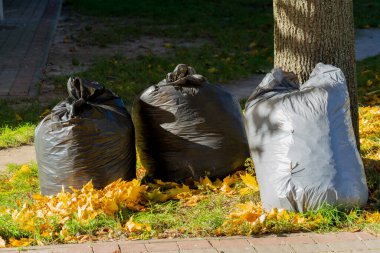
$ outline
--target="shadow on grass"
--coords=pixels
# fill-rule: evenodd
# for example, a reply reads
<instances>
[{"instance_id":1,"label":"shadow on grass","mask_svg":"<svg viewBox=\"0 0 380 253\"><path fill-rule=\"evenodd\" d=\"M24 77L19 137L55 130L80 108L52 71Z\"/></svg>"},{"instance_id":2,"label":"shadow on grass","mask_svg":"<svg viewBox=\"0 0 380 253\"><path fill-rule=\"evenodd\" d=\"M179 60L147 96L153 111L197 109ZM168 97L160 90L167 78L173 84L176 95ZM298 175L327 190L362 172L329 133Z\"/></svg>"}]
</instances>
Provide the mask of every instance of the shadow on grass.
<instances>
[{"instance_id":1,"label":"shadow on grass","mask_svg":"<svg viewBox=\"0 0 380 253\"><path fill-rule=\"evenodd\" d=\"M363 163L364 163L367 180L367 184L369 189L369 195L368 208L371 210L376 210L380 211L380 160L369 159L367 158L363 158Z\"/></svg>"}]
</instances>

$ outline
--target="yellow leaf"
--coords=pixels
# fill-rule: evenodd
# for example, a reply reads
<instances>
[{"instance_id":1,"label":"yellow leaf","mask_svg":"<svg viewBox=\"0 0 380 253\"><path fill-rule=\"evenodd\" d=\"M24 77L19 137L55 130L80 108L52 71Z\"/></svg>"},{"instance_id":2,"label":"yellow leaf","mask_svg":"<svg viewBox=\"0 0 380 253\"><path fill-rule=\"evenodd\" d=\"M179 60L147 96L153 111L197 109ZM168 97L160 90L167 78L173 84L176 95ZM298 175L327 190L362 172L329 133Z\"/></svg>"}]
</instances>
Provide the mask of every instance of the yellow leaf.
<instances>
[{"instance_id":1,"label":"yellow leaf","mask_svg":"<svg viewBox=\"0 0 380 253\"><path fill-rule=\"evenodd\" d=\"M214 67L212 67L207 70L207 71L212 74L218 72L218 69Z\"/></svg>"},{"instance_id":2,"label":"yellow leaf","mask_svg":"<svg viewBox=\"0 0 380 253\"><path fill-rule=\"evenodd\" d=\"M182 204L183 206L192 207L198 205L196 204L207 197L203 195L201 195L197 194L199 195L194 195L190 197L183 199L182 200Z\"/></svg>"},{"instance_id":3,"label":"yellow leaf","mask_svg":"<svg viewBox=\"0 0 380 253\"><path fill-rule=\"evenodd\" d=\"M365 216L366 221L370 223L374 223L379 224L380 222L380 212L376 211L377 212L370 213L366 213Z\"/></svg>"},{"instance_id":4,"label":"yellow leaf","mask_svg":"<svg viewBox=\"0 0 380 253\"><path fill-rule=\"evenodd\" d=\"M212 190L216 190L216 188L208 177L207 176L203 178L200 178L199 182L196 182L196 185L199 187L204 187L208 188Z\"/></svg>"},{"instance_id":5,"label":"yellow leaf","mask_svg":"<svg viewBox=\"0 0 380 253\"><path fill-rule=\"evenodd\" d=\"M293 218L293 222L292 223L296 225L299 225L305 223L305 221L306 221L304 217L300 217L302 216L298 213L296 213Z\"/></svg>"},{"instance_id":6,"label":"yellow leaf","mask_svg":"<svg viewBox=\"0 0 380 253\"><path fill-rule=\"evenodd\" d=\"M229 185L228 184L222 183L222 187L221 185L220 190L221 191L225 193L231 193L233 191Z\"/></svg>"},{"instance_id":7,"label":"yellow leaf","mask_svg":"<svg viewBox=\"0 0 380 253\"><path fill-rule=\"evenodd\" d=\"M22 118L19 114L15 114L15 118L17 121L21 121L22 119Z\"/></svg>"},{"instance_id":8,"label":"yellow leaf","mask_svg":"<svg viewBox=\"0 0 380 253\"><path fill-rule=\"evenodd\" d=\"M169 195L162 193L159 188L157 188L153 190L153 191L145 193L145 197L149 200L155 202L163 202L169 199Z\"/></svg>"},{"instance_id":9,"label":"yellow leaf","mask_svg":"<svg viewBox=\"0 0 380 253\"><path fill-rule=\"evenodd\" d=\"M268 220L272 220L277 219L278 209L276 208L272 208L268 214L267 217Z\"/></svg>"},{"instance_id":10,"label":"yellow leaf","mask_svg":"<svg viewBox=\"0 0 380 253\"><path fill-rule=\"evenodd\" d=\"M145 186L141 186L140 181L139 181L135 179L130 182L130 185L127 190L128 194L128 201L132 202L136 202L139 198L142 192L146 191L147 187Z\"/></svg>"},{"instance_id":11,"label":"yellow leaf","mask_svg":"<svg viewBox=\"0 0 380 253\"><path fill-rule=\"evenodd\" d=\"M30 245L33 241L33 239L27 238L22 238L18 240L14 238L10 238L9 241L10 245L13 247L25 247Z\"/></svg>"},{"instance_id":12,"label":"yellow leaf","mask_svg":"<svg viewBox=\"0 0 380 253\"><path fill-rule=\"evenodd\" d=\"M131 233L136 232L140 232L144 230L149 231L151 231L151 226L147 224L143 224L134 222L133 219L133 215L126 223L124 227L127 231Z\"/></svg>"},{"instance_id":13,"label":"yellow leaf","mask_svg":"<svg viewBox=\"0 0 380 253\"><path fill-rule=\"evenodd\" d=\"M167 190L166 193L172 198L179 198L177 197L180 193L181 195L181 197L187 196L187 195L183 193L189 193L187 194L191 195L191 191L189 187L186 185L182 185L182 187L175 186L177 187Z\"/></svg>"},{"instance_id":14,"label":"yellow leaf","mask_svg":"<svg viewBox=\"0 0 380 253\"><path fill-rule=\"evenodd\" d=\"M69 230L65 225L61 230L59 234L63 237L66 238L69 236Z\"/></svg>"},{"instance_id":15,"label":"yellow leaf","mask_svg":"<svg viewBox=\"0 0 380 253\"><path fill-rule=\"evenodd\" d=\"M259 191L258 182L257 184L256 178L251 175L252 174L246 173L247 174L243 175L240 176L245 185L254 191Z\"/></svg>"},{"instance_id":16,"label":"yellow leaf","mask_svg":"<svg viewBox=\"0 0 380 253\"><path fill-rule=\"evenodd\" d=\"M165 187L175 187L179 185L180 184L178 184L174 182L163 182L162 180L158 179L154 181L156 182L155 183L160 186Z\"/></svg>"},{"instance_id":17,"label":"yellow leaf","mask_svg":"<svg viewBox=\"0 0 380 253\"><path fill-rule=\"evenodd\" d=\"M92 181L90 181L82 187L81 191L82 193L86 193L94 191L94 190L93 186Z\"/></svg>"},{"instance_id":18,"label":"yellow leaf","mask_svg":"<svg viewBox=\"0 0 380 253\"><path fill-rule=\"evenodd\" d=\"M371 86L373 83L373 81L371 80L367 80L367 86Z\"/></svg>"},{"instance_id":19,"label":"yellow leaf","mask_svg":"<svg viewBox=\"0 0 380 253\"><path fill-rule=\"evenodd\" d=\"M171 43L164 43L164 47L167 48L173 48L173 44Z\"/></svg>"},{"instance_id":20,"label":"yellow leaf","mask_svg":"<svg viewBox=\"0 0 380 253\"><path fill-rule=\"evenodd\" d=\"M49 198L45 196L43 196L40 194L33 194L32 197L34 200L42 202L45 202L49 200Z\"/></svg>"},{"instance_id":21,"label":"yellow leaf","mask_svg":"<svg viewBox=\"0 0 380 253\"><path fill-rule=\"evenodd\" d=\"M105 199L104 202L104 210L106 214L112 214L116 213L119 209L119 208L114 199Z\"/></svg>"},{"instance_id":22,"label":"yellow leaf","mask_svg":"<svg viewBox=\"0 0 380 253\"><path fill-rule=\"evenodd\" d=\"M0 248L5 248L6 247L6 243L4 239L0 236Z\"/></svg>"},{"instance_id":23,"label":"yellow leaf","mask_svg":"<svg viewBox=\"0 0 380 253\"><path fill-rule=\"evenodd\" d=\"M230 176L228 176L223 179L223 183L228 185L230 186L235 183L239 180L239 177L236 173Z\"/></svg>"},{"instance_id":24,"label":"yellow leaf","mask_svg":"<svg viewBox=\"0 0 380 253\"><path fill-rule=\"evenodd\" d=\"M278 210L277 219L282 220L289 220L290 216L288 211L284 209L280 209Z\"/></svg>"},{"instance_id":25,"label":"yellow leaf","mask_svg":"<svg viewBox=\"0 0 380 253\"><path fill-rule=\"evenodd\" d=\"M240 195L247 195L248 194L252 191L251 188L247 187L245 187L239 190L239 192Z\"/></svg>"},{"instance_id":26,"label":"yellow leaf","mask_svg":"<svg viewBox=\"0 0 380 253\"><path fill-rule=\"evenodd\" d=\"M253 48L257 46L257 43L254 41L252 41L249 45L250 48Z\"/></svg>"},{"instance_id":27,"label":"yellow leaf","mask_svg":"<svg viewBox=\"0 0 380 253\"><path fill-rule=\"evenodd\" d=\"M240 219L245 220L251 223L258 221L263 212L261 206L258 205L252 202L246 202L248 203L238 204L236 209L235 212L231 212L229 215L230 218L236 218Z\"/></svg>"},{"instance_id":28,"label":"yellow leaf","mask_svg":"<svg viewBox=\"0 0 380 253\"><path fill-rule=\"evenodd\" d=\"M45 231L40 235L43 237L51 237L52 236L52 232L46 231Z\"/></svg>"},{"instance_id":29,"label":"yellow leaf","mask_svg":"<svg viewBox=\"0 0 380 253\"><path fill-rule=\"evenodd\" d=\"M26 173L24 174L29 173L31 172L31 171L30 167L28 165L24 164L25 165L22 165L19 171L21 173Z\"/></svg>"}]
</instances>

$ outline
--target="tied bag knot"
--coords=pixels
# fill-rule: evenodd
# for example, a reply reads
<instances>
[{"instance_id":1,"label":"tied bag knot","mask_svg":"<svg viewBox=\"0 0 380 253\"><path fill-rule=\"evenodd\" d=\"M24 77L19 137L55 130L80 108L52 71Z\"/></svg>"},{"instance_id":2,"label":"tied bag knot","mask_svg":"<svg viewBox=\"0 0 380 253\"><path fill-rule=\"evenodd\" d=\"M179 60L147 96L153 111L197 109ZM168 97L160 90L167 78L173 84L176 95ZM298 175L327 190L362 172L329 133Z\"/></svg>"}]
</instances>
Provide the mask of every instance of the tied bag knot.
<instances>
[{"instance_id":1,"label":"tied bag knot","mask_svg":"<svg viewBox=\"0 0 380 253\"><path fill-rule=\"evenodd\" d=\"M85 80L78 77L69 77L67 84L67 90L69 95L70 105L69 112L70 116L77 116L83 112L83 109L86 104L95 105L91 101L95 99L104 92L104 86L96 82L90 81Z\"/></svg>"},{"instance_id":2,"label":"tied bag knot","mask_svg":"<svg viewBox=\"0 0 380 253\"><path fill-rule=\"evenodd\" d=\"M85 80L78 77L70 77L67 83L67 89L69 96L68 102L66 104L67 109L68 107L69 116L72 117L78 116L82 114L86 106L91 106L114 112L122 116L126 117L126 110L124 109L124 105L107 105L107 101L118 99L120 99L120 97L110 91L107 91L104 86L97 82Z\"/></svg>"},{"instance_id":3,"label":"tied bag knot","mask_svg":"<svg viewBox=\"0 0 380 253\"><path fill-rule=\"evenodd\" d=\"M174 70L174 71L167 74L165 79L160 82L159 82L158 86L166 86L168 85L175 86L194 85L199 86L203 83L208 81L207 80L204 76L197 74L196 73L195 69L185 64L178 64Z\"/></svg>"}]
</instances>

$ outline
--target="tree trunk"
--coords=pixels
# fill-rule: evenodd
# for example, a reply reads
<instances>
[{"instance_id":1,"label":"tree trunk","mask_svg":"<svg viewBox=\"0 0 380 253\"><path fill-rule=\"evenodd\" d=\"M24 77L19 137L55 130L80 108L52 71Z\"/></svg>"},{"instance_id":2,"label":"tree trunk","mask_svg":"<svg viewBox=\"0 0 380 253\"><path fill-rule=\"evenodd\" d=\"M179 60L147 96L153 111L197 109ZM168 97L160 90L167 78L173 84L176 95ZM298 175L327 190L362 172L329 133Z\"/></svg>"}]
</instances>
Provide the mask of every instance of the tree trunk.
<instances>
[{"instance_id":1,"label":"tree trunk","mask_svg":"<svg viewBox=\"0 0 380 253\"><path fill-rule=\"evenodd\" d=\"M275 67L281 67L284 71L293 72L297 75L300 83L304 83L308 78L316 63L321 62L334 65L342 69L346 78L350 96L351 114L353 125L358 147L359 147L358 114L356 80L355 51L354 45L355 45L353 13L353 5L352 0L274 0L274 45L275 49L274 56L274 61Z\"/></svg>"}]
</instances>

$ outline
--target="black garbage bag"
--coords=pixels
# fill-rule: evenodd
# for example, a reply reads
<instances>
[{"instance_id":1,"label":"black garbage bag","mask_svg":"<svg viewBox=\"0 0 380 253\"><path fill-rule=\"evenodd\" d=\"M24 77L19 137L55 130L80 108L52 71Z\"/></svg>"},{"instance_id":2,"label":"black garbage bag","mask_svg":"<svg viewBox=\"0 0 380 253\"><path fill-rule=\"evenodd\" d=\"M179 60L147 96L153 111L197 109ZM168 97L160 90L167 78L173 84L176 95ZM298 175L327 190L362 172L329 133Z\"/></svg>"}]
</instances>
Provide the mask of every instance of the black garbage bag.
<instances>
[{"instance_id":1,"label":"black garbage bag","mask_svg":"<svg viewBox=\"0 0 380 253\"><path fill-rule=\"evenodd\" d=\"M121 98L98 83L84 80L79 78L70 78L67 85L69 97L55 106L50 114L45 117L37 127L35 131L35 140L36 154L39 171L39 177L42 194L47 195L57 194L64 186L67 191L70 186L78 189L91 180L95 188L101 188L120 178L127 180L136 177L136 161L134 127L130 116L125 107Z\"/></svg>"},{"instance_id":2,"label":"black garbage bag","mask_svg":"<svg viewBox=\"0 0 380 253\"><path fill-rule=\"evenodd\" d=\"M247 102L245 115L247 131L251 153L255 166L263 207L268 210L272 208L283 208L294 211L316 210L324 204L336 205L342 207L354 207L364 205L369 197L363 165L356 146L350 113L349 95L344 74L339 68L319 63L310 75L310 79L301 86L292 81L296 76L284 72L280 69L275 69L267 75L255 90Z\"/></svg>"},{"instance_id":3,"label":"black garbage bag","mask_svg":"<svg viewBox=\"0 0 380 253\"><path fill-rule=\"evenodd\" d=\"M189 178L196 179L206 176L213 178L218 177L223 177L234 171L243 167L245 160L249 155L248 147L240 105L232 95L220 86L209 84L203 76L195 74L194 69L183 64L179 64L173 73L169 73L163 81L146 89L134 103L132 115L136 131L136 142L138 154L142 165L148 172L147 178L156 178L168 181L182 182Z\"/></svg>"}]
</instances>

